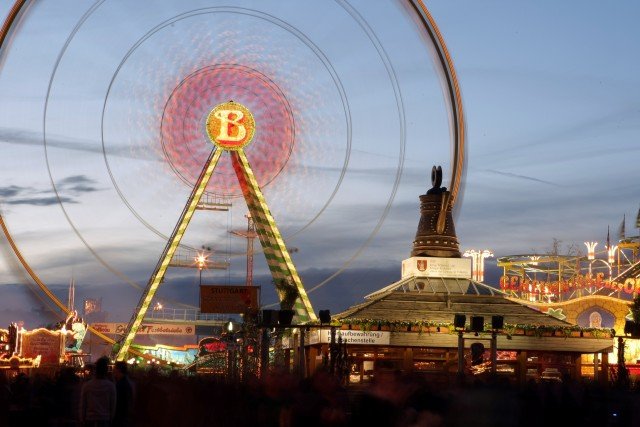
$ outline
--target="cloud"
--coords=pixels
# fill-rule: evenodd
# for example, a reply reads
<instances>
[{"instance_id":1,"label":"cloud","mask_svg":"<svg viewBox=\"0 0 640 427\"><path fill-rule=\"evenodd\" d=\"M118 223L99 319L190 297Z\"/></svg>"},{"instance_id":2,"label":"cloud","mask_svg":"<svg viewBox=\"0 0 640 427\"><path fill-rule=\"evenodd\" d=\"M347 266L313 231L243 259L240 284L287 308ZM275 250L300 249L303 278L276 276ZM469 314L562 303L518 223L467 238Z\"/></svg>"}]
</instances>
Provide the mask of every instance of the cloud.
<instances>
[{"instance_id":1,"label":"cloud","mask_svg":"<svg viewBox=\"0 0 640 427\"><path fill-rule=\"evenodd\" d=\"M92 141L75 139L56 135L47 135L46 144L46 148L52 148L92 153L103 155L104 151L101 141ZM0 144L9 144L23 146L30 146L44 148L43 137L41 133L29 130L18 129L0 128ZM151 157L145 157L135 154L126 147L116 145L108 147L108 156L114 156L134 159L151 160L158 160Z\"/></svg>"},{"instance_id":2,"label":"cloud","mask_svg":"<svg viewBox=\"0 0 640 427\"><path fill-rule=\"evenodd\" d=\"M503 172L495 170L489 169L485 169L484 171L504 176L532 181L558 187L563 187L560 185L555 183L524 175L516 174L508 172Z\"/></svg>"},{"instance_id":3,"label":"cloud","mask_svg":"<svg viewBox=\"0 0 640 427\"><path fill-rule=\"evenodd\" d=\"M99 191L99 189L93 185L96 181L89 178L84 175L75 175L63 179L56 185L59 190L67 191L78 194Z\"/></svg>"},{"instance_id":4,"label":"cloud","mask_svg":"<svg viewBox=\"0 0 640 427\"><path fill-rule=\"evenodd\" d=\"M50 197L41 197L17 199L12 199L5 201L6 204L11 205L20 205L43 206L49 206L58 204L59 202L66 203L71 203L75 204L79 202L71 198L67 197L59 197L52 196Z\"/></svg>"},{"instance_id":5,"label":"cloud","mask_svg":"<svg viewBox=\"0 0 640 427\"><path fill-rule=\"evenodd\" d=\"M5 187L0 187L0 195L3 199L2 202L8 205L50 206L60 203L70 203L74 204L78 203L77 197L84 193L89 193L101 190L93 184L97 182L84 175L72 175L61 180L57 185L58 191L69 195L55 195L52 189L42 190L38 190L33 187L24 187L12 185Z\"/></svg>"},{"instance_id":6,"label":"cloud","mask_svg":"<svg viewBox=\"0 0 640 427\"><path fill-rule=\"evenodd\" d=\"M0 187L0 197L12 197L17 195L25 189L25 187L21 187L13 185L12 186L4 187Z\"/></svg>"},{"instance_id":7,"label":"cloud","mask_svg":"<svg viewBox=\"0 0 640 427\"><path fill-rule=\"evenodd\" d=\"M579 141L585 138L593 138L599 136L610 137L613 129L618 130L622 128L636 130L640 124L637 119L640 105L634 104L621 106L616 110L589 117L582 117L571 122L546 127L536 132L529 133L528 139L520 143L514 143L510 141L500 141L495 145L499 148L485 150L475 156L475 160L498 156L502 158L521 154L529 148L536 147L556 146L567 141ZM624 151L636 151L637 147L633 146L621 147Z\"/></svg>"}]
</instances>

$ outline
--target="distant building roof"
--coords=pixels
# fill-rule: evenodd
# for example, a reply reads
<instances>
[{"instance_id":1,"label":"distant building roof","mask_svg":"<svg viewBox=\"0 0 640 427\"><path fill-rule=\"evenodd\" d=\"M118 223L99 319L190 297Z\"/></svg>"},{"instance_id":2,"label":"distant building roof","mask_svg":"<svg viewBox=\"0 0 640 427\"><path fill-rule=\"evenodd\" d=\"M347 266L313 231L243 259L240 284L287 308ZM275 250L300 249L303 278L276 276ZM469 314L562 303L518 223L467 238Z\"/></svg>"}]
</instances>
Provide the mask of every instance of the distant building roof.
<instances>
[{"instance_id":1,"label":"distant building roof","mask_svg":"<svg viewBox=\"0 0 640 427\"><path fill-rule=\"evenodd\" d=\"M570 324L518 302L507 299L505 293L488 285L467 279L415 277L408 277L365 296L365 302L356 305L333 317L340 319L351 317L395 321L408 320L414 321L425 320L437 322L452 322L455 314L464 314L468 316L485 316L488 323L493 315L503 315L505 323L516 324L541 324L553 326L566 326Z\"/></svg>"}]
</instances>

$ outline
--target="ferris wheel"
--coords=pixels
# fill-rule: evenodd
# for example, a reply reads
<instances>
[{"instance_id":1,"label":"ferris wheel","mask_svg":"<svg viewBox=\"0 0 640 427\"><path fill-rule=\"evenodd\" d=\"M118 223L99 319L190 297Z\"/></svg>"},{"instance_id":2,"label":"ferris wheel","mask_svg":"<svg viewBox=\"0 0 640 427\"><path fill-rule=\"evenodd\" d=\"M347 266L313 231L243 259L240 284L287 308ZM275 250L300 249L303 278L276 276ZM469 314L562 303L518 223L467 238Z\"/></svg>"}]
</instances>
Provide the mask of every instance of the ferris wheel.
<instances>
[{"instance_id":1,"label":"ferris wheel","mask_svg":"<svg viewBox=\"0 0 640 427\"><path fill-rule=\"evenodd\" d=\"M80 5L74 1L48 3L17 0L0 33L0 191L1 224L7 240L22 265L45 294L63 311L67 309L45 283L63 283L72 269L76 279L117 297L124 312L134 313L129 330L144 319L143 305L147 308L161 282L184 283L184 275L165 273L178 251L210 246L217 254L244 253L228 234L250 212L258 228L263 256L256 254L256 272L296 291L298 316L304 321L315 318L309 294L338 282L346 273L370 269L379 254L408 252L393 225L403 217L402 203L410 203L426 186L432 163L449 163L451 206L460 198L464 173L465 125L460 90L453 64L437 25L421 0L400 0L373 5L365 0L315 2L303 5L296 1L164 1L159 7L102 0ZM240 260L227 255L231 265L222 275L208 279L219 282L238 280L244 274ZM215 144L222 134L229 143L251 128L252 136L241 148ZM224 205L223 214L193 213ZM290 243L301 249L294 259L286 248ZM283 298L282 289L275 289L274 300ZM165 297L180 298L175 290ZM252 126L241 120L251 116Z\"/></svg>"}]
</instances>

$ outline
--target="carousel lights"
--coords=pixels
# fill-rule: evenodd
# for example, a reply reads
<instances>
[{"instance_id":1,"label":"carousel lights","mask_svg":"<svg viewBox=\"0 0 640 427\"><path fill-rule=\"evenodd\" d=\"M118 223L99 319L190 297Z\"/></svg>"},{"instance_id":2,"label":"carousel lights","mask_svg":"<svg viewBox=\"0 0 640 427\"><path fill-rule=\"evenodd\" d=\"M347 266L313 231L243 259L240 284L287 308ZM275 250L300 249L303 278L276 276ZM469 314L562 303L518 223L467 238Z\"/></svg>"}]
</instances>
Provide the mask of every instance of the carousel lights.
<instances>
[{"instance_id":1,"label":"carousel lights","mask_svg":"<svg viewBox=\"0 0 640 427\"><path fill-rule=\"evenodd\" d=\"M592 261L593 260L595 259L595 247L596 247L598 243L596 242L584 242L585 246L586 245L588 252L588 260Z\"/></svg>"}]
</instances>

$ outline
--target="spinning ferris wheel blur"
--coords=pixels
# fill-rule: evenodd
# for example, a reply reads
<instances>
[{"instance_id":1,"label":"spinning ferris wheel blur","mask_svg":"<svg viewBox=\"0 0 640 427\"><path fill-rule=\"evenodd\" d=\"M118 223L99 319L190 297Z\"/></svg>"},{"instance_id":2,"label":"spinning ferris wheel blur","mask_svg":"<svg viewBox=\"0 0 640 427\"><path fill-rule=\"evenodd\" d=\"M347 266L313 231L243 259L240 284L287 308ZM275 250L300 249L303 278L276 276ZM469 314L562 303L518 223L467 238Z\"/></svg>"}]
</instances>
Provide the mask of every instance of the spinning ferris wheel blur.
<instances>
[{"instance_id":1,"label":"spinning ferris wheel blur","mask_svg":"<svg viewBox=\"0 0 640 427\"><path fill-rule=\"evenodd\" d=\"M137 294L157 260L213 147L204 132L211 108L231 99L249 108L257 124L253 141L244 151L286 242L300 249L294 260L308 292L338 281L342 273L374 266L372 258L388 261L409 251L398 225L404 216L403 204L417 204L416 196L425 190L432 164L445 164L454 205L461 196L465 133L460 91L452 63L439 30L421 0L402 0L372 3L365 0L313 2L283 1L164 1L150 8L147 3L100 0L90 3L65 0L54 2L17 1L0 35L0 204L7 237L21 255L24 267L42 283L64 283L73 273L78 283L89 283L93 292ZM222 157L204 191L203 200L226 207L220 212L207 212L195 217L180 244L185 251L206 246L231 266L207 280L231 282L244 278L244 242L230 237L230 231L246 224L247 207L230 158ZM269 271L263 257L256 255L256 277ZM123 312L130 313L134 303L122 298ZM166 279L178 283L186 276L175 273ZM193 294L181 302L195 304Z\"/></svg>"}]
</instances>

